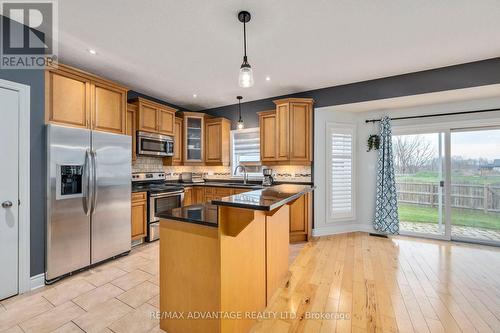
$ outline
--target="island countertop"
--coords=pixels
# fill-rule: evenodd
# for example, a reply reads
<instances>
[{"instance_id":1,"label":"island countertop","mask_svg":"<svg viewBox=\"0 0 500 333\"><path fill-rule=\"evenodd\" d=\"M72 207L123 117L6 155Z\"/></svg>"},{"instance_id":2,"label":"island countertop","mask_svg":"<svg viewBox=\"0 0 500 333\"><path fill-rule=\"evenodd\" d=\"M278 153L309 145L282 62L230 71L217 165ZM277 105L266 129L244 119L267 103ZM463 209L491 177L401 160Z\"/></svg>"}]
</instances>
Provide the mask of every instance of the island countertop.
<instances>
[{"instance_id":1,"label":"island countertop","mask_svg":"<svg viewBox=\"0 0 500 333\"><path fill-rule=\"evenodd\" d=\"M218 212L217 206L211 204L207 202L208 203L190 205L172 209L163 212L155 213L161 219L166 219L184 222L194 223L211 227L218 227Z\"/></svg>"},{"instance_id":2,"label":"island countertop","mask_svg":"<svg viewBox=\"0 0 500 333\"><path fill-rule=\"evenodd\" d=\"M180 207L157 213L157 216L162 219L193 223L213 227L218 227L218 206L226 206L238 208L262 211L271 211L299 198L301 196L314 190L314 186L307 185L283 184L269 187L262 189L229 196L206 203Z\"/></svg>"},{"instance_id":3,"label":"island countertop","mask_svg":"<svg viewBox=\"0 0 500 333\"><path fill-rule=\"evenodd\" d=\"M239 208L266 211L271 211L285 204L295 200L305 194L314 190L314 186L306 185L282 184L261 189L234 195L211 201L212 205L223 206L227 206Z\"/></svg>"}]
</instances>

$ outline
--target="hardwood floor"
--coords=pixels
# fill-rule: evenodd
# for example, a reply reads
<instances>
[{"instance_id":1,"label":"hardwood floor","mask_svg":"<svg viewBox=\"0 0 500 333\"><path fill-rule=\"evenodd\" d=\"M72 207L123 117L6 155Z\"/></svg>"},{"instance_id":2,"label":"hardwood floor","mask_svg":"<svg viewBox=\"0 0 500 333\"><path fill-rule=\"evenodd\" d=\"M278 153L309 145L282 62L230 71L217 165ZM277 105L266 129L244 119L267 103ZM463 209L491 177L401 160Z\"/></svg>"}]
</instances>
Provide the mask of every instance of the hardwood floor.
<instances>
[{"instance_id":1,"label":"hardwood floor","mask_svg":"<svg viewBox=\"0 0 500 333\"><path fill-rule=\"evenodd\" d=\"M404 237L383 239L360 232L318 238L308 244L291 245L292 275L289 286L280 290L274 297L266 311L274 311L278 317L259 321L252 332L492 332L500 332L500 249L490 247ZM158 242L134 248L129 256L110 262L38 290L0 302L0 332L160 332L158 321L151 314L158 310Z\"/></svg>"},{"instance_id":2,"label":"hardwood floor","mask_svg":"<svg viewBox=\"0 0 500 333\"><path fill-rule=\"evenodd\" d=\"M284 288L278 293L266 311L272 311L279 314L288 313L297 314L295 319L263 320L254 327L254 332L491 332L500 332L500 250L496 248L466 244L401 237L387 239L370 236L364 232L318 238L304 247L291 267L292 277L288 288ZM307 319L321 314L332 318Z\"/></svg>"}]
</instances>

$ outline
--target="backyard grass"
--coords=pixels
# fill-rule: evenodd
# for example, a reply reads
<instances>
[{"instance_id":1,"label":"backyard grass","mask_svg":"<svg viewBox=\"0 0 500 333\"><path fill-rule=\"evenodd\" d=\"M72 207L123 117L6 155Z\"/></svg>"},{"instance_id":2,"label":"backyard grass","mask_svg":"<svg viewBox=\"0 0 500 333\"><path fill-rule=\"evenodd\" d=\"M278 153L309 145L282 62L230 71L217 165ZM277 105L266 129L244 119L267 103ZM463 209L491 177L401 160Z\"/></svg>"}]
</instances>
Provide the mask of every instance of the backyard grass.
<instances>
[{"instance_id":1,"label":"backyard grass","mask_svg":"<svg viewBox=\"0 0 500 333\"><path fill-rule=\"evenodd\" d=\"M500 214L496 213L485 213L481 211L467 210L452 208L452 225L486 228L500 230ZM426 206L419 205L405 204L400 203L398 208L400 221L428 223L438 223L438 209Z\"/></svg>"}]
</instances>

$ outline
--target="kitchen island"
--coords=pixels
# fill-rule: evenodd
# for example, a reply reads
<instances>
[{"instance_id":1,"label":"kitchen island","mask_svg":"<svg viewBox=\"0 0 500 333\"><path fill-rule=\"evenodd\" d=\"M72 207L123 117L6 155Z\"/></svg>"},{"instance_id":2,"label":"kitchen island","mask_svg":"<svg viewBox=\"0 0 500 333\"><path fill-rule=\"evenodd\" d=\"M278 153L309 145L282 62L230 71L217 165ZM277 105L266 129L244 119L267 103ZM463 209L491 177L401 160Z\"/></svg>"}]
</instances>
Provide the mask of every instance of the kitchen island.
<instances>
[{"instance_id":1,"label":"kitchen island","mask_svg":"<svg viewBox=\"0 0 500 333\"><path fill-rule=\"evenodd\" d=\"M285 285L289 279L288 262L290 205L301 196L313 191L314 187L307 185L288 185L279 185L226 197L207 203L182 207L157 214L160 218L160 327L167 332L248 332L277 290Z\"/></svg>"}]
</instances>

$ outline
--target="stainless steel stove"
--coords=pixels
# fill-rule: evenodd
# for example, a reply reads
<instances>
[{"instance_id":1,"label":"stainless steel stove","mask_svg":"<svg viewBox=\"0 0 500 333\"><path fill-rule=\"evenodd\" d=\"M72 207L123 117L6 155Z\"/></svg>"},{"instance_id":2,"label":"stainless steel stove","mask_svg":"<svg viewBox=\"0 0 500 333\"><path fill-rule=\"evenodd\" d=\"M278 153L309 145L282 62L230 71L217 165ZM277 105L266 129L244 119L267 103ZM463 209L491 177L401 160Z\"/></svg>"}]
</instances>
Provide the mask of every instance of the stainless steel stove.
<instances>
[{"instance_id":1,"label":"stainless steel stove","mask_svg":"<svg viewBox=\"0 0 500 333\"><path fill-rule=\"evenodd\" d=\"M181 207L184 195L184 189L182 186L165 183L165 174L160 172L152 172L150 173L132 173L132 191L137 192L143 191L147 192L148 204L148 227L146 241L150 242L159 239L159 218L157 217L157 213L174 208Z\"/></svg>"}]
</instances>

